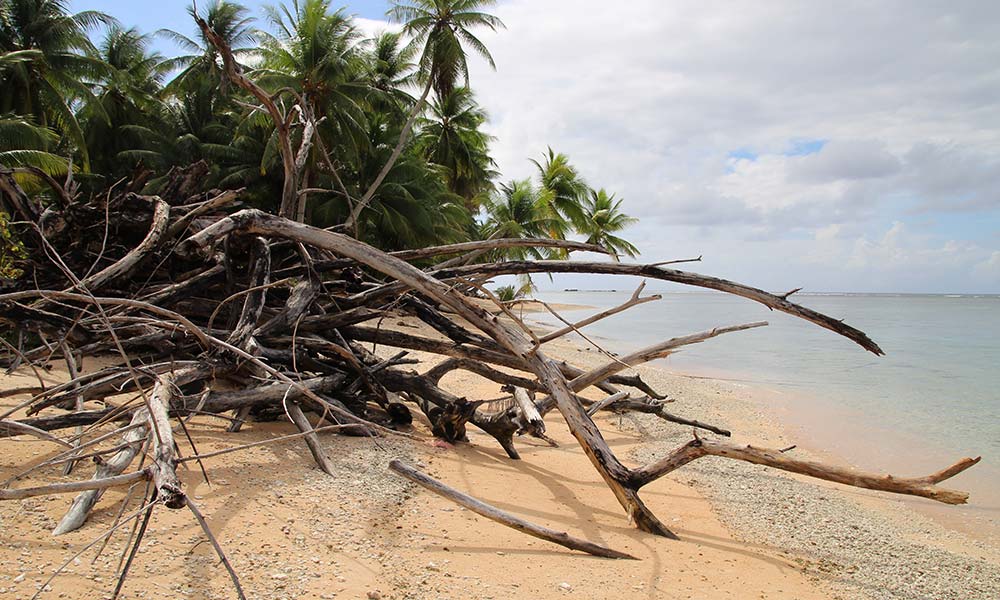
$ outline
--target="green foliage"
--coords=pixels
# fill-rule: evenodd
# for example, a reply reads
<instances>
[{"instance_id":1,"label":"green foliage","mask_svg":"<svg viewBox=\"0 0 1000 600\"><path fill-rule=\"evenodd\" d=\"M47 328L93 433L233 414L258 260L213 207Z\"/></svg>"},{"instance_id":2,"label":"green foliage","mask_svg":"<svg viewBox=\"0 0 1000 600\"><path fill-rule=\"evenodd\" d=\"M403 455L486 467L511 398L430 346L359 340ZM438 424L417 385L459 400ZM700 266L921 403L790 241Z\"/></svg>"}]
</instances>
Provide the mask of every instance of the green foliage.
<instances>
[{"instance_id":1,"label":"green foliage","mask_svg":"<svg viewBox=\"0 0 1000 600\"><path fill-rule=\"evenodd\" d=\"M23 245L11 229L9 223L9 217L5 212L0 212L0 279L15 279L20 277L24 273L16 267L15 260L26 258L26 253Z\"/></svg>"},{"instance_id":2,"label":"green foliage","mask_svg":"<svg viewBox=\"0 0 1000 600\"><path fill-rule=\"evenodd\" d=\"M65 175L67 168L67 160L45 150L57 144L58 136L53 130L38 125L32 121L31 117L9 113L0 115L0 164L10 167L35 167L51 175Z\"/></svg>"},{"instance_id":3,"label":"green foliage","mask_svg":"<svg viewBox=\"0 0 1000 600\"><path fill-rule=\"evenodd\" d=\"M495 0L396 0L388 13L391 18L404 24L403 32L412 37L411 46L421 48L420 75L423 80L429 78L438 97L446 97L456 85L461 77L468 87L468 64L464 44L482 57L495 69L495 63L487 48L471 31L476 27L486 27L493 31L505 27L500 19L483 11L496 4Z\"/></svg>"},{"instance_id":4,"label":"green foliage","mask_svg":"<svg viewBox=\"0 0 1000 600\"><path fill-rule=\"evenodd\" d=\"M94 98L79 111L77 118L81 121L92 170L110 179L116 179L131 172L140 160L150 167L161 168L169 166L161 153L151 149L164 147L165 140L160 139L169 131L168 112L159 95L166 72L162 56L149 51L151 36L140 34L135 28L125 29L116 24L109 27L96 50L95 57L106 66L92 84Z\"/></svg>"},{"instance_id":5,"label":"green foliage","mask_svg":"<svg viewBox=\"0 0 1000 600\"><path fill-rule=\"evenodd\" d=\"M543 162L532 161L538 170L538 186L529 180L513 181L500 187L499 191L485 203L487 215L480 231L483 237L511 237L515 238L548 237L561 240L573 234L585 237L587 242L602 247L614 255L616 260L621 253L633 257L638 256L639 250L626 240L616 235L638 220L621 212L622 200L617 200L604 189L592 190L565 156L549 148ZM527 258L567 258L566 252L555 250L546 251L528 248L511 248L491 255L493 259L523 260Z\"/></svg>"},{"instance_id":6,"label":"green foliage","mask_svg":"<svg viewBox=\"0 0 1000 600\"><path fill-rule=\"evenodd\" d=\"M485 131L488 117L468 85L467 51L494 62L475 30L499 30L504 23L487 12L494 0L397 0L388 15L404 25L401 32L379 32L367 40L351 16L328 0L291 0L266 8L259 23L245 6L229 0L211 0L201 8L201 16L228 43L246 75L271 92L288 115L293 147L300 147L306 117L297 108L304 102L317 125L312 146L304 153L299 188L307 190L305 220L321 227L341 225L399 147L402 151L358 218L358 237L389 250L461 241L476 237L565 237L579 234L614 251L634 254L634 246L617 236L632 220L620 213L620 201L602 191L594 195L565 155L550 150L536 164L539 181L514 181L496 188L496 165L490 155L491 136ZM71 166L93 173L77 179L84 193L93 192L143 166L162 176L171 168L205 159L211 167L204 187L245 188L244 202L269 211L278 208L284 174L274 122L249 94L225 80L220 55L192 19L190 36L173 30L155 32L183 48L184 55L167 59L152 51L151 37L96 11L69 13L69 0L0 0L0 165L21 169L16 176L30 193L45 192L28 167L59 177ZM513 248L490 258L559 258L565 253ZM3 226L3 270L7 274L21 247ZM432 97L419 105L413 93L420 85ZM164 179L153 177L146 190L155 193ZM412 135L403 135L410 116L414 118Z\"/></svg>"},{"instance_id":7,"label":"green foliage","mask_svg":"<svg viewBox=\"0 0 1000 600\"><path fill-rule=\"evenodd\" d=\"M489 155L489 144L494 138L481 130L487 119L487 113L477 105L470 88L460 87L437 99L430 107L430 115L419 120L420 132L416 140L420 154L427 160L444 168L447 176L449 190L463 198L470 212L477 210L484 195L493 189L492 181L497 174L494 161Z\"/></svg>"},{"instance_id":8,"label":"green foliage","mask_svg":"<svg viewBox=\"0 0 1000 600\"><path fill-rule=\"evenodd\" d=\"M608 194L603 188L599 190L590 190L589 195L583 205L583 220L578 230L582 234L587 236L586 242L600 246L618 255L625 254L631 257L636 257L640 253L635 246L614 234L639 221L621 212L620 207L623 200L615 200L614 194Z\"/></svg>"},{"instance_id":9,"label":"green foliage","mask_svg":"<svg viewBox=\"0 0 1000 600\"><path fill-rule=\"evenodd\" d=\"M89 160L83 131L73 107L78 103L91 101L94 97L87 81L103 73L107 66L94 56L96 51L87 33L96 26L115 22L107 15L92 10L69 15L68 3L62 0L3 0L0 4L0 114L12 112L31 117L42 127L51 126L72 143L87 167Z\"/></svg>"},{"instance_id":10,"label":"green foliage","mask_svg":"<svg viewBox=\"0 0 1000 600\"><path fill-rule=\"evenodd\" d=\"M570 165L568 156L555 152L549 147L543 163L533 160L531 162L537 167L541 187L548 192L547 198L551 212L558 217L556 225L550 233L553 238L564 238L566 233L574 227L579 227L583 220L582 203L587 195L589 188L576 169Z\"/></svg>"},{"instance_id":11,"label":"green foliage","mask_svg":"<svg viewBox=\"0 0 1000 600\"><path fill-rule=\"evenodd\" d=\"M517 288L513 285L505 285L495 289L494 293L501 302L508 303L517 299Z\"/></svg>"},{"instance_id":12,"label":"green foliage","mask_svg":"<svg viewBox=\"0 0 1000 600\"><path fill-rule=\"evenodd\" d=\"M534 287L529 281L519 286L513 285L506 285L495 288L493 292L502 303L511 303L521 299L529 295Z\"/></svg>"},{"instance_id":13,"label":"green foliage","mask_svg":"<svg viewBox=\"0 0 1000 600\"><path fill-rule=\"evenodd\" d=\"M550 209L550 191L535 187L530 180L520 180L501 185L498 193L489 199L486 204L487 217L483 227L483 236L487 238L532 238L545 237L557 226L558 218ZM503 250L501 256L518 261L531 258L546 258L542 250L529 247L516 247Z\"/></svg>"}]
</instances>

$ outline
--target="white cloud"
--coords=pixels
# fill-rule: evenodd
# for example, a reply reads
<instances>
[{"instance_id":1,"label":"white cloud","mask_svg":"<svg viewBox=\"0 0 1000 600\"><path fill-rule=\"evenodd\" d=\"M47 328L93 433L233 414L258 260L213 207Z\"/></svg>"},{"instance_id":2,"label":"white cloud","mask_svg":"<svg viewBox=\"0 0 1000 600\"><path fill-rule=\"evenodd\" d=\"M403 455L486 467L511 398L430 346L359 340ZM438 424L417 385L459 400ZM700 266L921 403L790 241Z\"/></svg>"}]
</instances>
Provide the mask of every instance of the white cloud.
<instances>
[{"instance_id":1,"label":"white cloud","mask_svg":"<svg viewBox=\"0 0 1000 600\"><path fill-rule=\"evenodd\" d=\"M884 142L873 140L837 140L826 145L817 153L808 155L795 162L789 175L789 179L808 183L820 183L845 180L857 180L883 178L897 173L901 167L900 160L886 149Z\"/></svg>"},{"instance_id":2,"label":"white cloud","mask_svg":"<svg viewBox=\"0 0 1000 600\"><path fill-rule=\"evenodd\" d=\"M839 258L857 263L837 284L843 290L904 283L930 290L983 284L968 260L983 260L999 246L996 238L984 239L974 224L918 235L909 229L916 214L967 211L969 220L1000 222L1000 41L990 23L1000 22L1000 3L941 4L906 0L825 4L780 0L757 3L634 0L626 4L589 0L512 0L496 8L509 29L482 37L497 59L497 74L474 62L471 82L492 116L491 131L500 138L493 151L506 178L531 175L530 157L538 157L548 145L569 155L593 184L617 191L642 222L629 233L650 260L695 253L716 254L716 268L749 281L772 278L771 268L808 275L810 246L835 239ZM792 140L826 140L820 151L802 156L787 155ZM890 235L895 220L901 222L896 241ZM965 262L943 259L964 252ZM827 279L814 277L819 290ZM882 260L894 267L879 271Z\"/></svg>"}]
</instances>

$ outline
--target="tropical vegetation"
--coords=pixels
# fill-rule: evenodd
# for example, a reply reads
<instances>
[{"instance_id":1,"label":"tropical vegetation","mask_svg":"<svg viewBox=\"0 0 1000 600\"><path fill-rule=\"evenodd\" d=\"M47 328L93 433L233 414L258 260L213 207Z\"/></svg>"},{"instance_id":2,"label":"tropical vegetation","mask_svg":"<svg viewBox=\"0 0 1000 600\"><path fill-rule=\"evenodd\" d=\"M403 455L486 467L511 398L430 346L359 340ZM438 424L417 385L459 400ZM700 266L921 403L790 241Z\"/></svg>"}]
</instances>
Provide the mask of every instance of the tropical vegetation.
<instances>
[{"instance_id":1,"label":"tropical vegetation","mask_svg":"<svg viewBox=\"0 0 1000 600\"><path fill-rule=\"evenodd\" d=\"M615 194L591 189L566 155L549 150L535 161L536 179L502 182L491 151L488 113L478 102L468 74L472 54L492 65L494 60L480 35L505 27L490 11L494 0L396 0L387 15L398 26L367 36L349 12L327 0L286 0L255 15L235 1L215 0L190 9L191 31L141 32L99 11L70 12L68 0L0 0L0 165L37 194L50 193L32 177L73 175L81 193L93 193L141 169L160 175L203 159L209 165L208 184L221 189L244 188L243 201L275 213L282 198L284 151L276 122L250 93L228 80L222 54L193 19L199 15L229 48L242 73L287 108L287 134L298 148L300 201L294 216L319 227L339 227L386 250L491 237L545 237L585 239L614 253L634 256L637 250L620 235L635 220L625 215ZM565 255L519 247L489 258L558 258ZM165 57L155 51L159 39L181 48L180 56ZM147 191L156 192L163 179L153 176ZM12 246L3 256L17 256Z\"/></svg>"}]
</instances>

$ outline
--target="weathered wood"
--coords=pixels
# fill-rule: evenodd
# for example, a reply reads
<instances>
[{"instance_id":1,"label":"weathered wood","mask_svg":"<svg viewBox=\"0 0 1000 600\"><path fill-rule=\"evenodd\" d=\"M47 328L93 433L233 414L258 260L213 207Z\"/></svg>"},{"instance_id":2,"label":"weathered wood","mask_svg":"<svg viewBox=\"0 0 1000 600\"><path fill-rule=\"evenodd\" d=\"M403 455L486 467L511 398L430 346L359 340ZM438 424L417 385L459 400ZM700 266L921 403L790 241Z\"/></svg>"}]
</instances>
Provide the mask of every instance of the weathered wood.
<instances>
[{"instance_id":1,"label":"weathered wood","mask_svg":"<svg viewBox=\"0 0 1000 600\"><path fill-rule=\"evenodd\" d=\"M432 492L450 500L484 517L531 536L558 544L571 549L606 558L625 559L635 559L634 556L572 536L566 533L553 530L537 525L461 492L397 460L389 462L390 470Z\"/></svg>"},{"instance_id":2,"label":"weathered wood","mask_svg":"<svg viewBox=\"0 0 1000 600\"><path fill-rule=\"evenodd\" d=\"M275 128L275 132L283 167L283 180L281 202L278 214L293 219L297 214L298 191L297 186L297 171L290 136L290 125L286 116L282 113L273 97L244 74L242 67L235 58L229 45L209 25L200 15L194 12L194 18L205 37L220 53L225 71L225 75L228 80L250 93L267 111Z\"/></svg>"},{"instance_id":3,"label":"weathered wood","mask_svg":"<svg viewBox=\"0 0 1000 600\"><path fill-rule=\"evenodd\" d=\"M573 390L579 391L599 381L606 380L612 375L624 369L668 356L681 347L702 342L715 337L729 333L743 331L769 325L764 321L756 322L724 327L720 327L709 330L670 339L636 351L576 377L569 382Z\"/></svg>"},{"instance_id":4,"label":"weathered wood","mask_svg":"<svg viewBox=\"0 0 1000 600\"><path fill-rule=\"evenodd\" d=\"M515 387L513 390L513 397L516 403L521 423L521 429L525 432L534 435L544 435L545 431L545 426L544 421L535 404L530 397L527 391L523 388Z\"/></svg>"},{"instance_id":5,"label":"weathered wood","mask_svg":"<svg viewBox=\"0 0 1000 600\"><path fill-rule=\"evenodd\" d=\"M260 237L255 237L252 242L252 262L250 281L248 286L252 291L245 295L239 318L232 332L227 340L229 344L240 348L247 349L263 310L266 300L267 287L270 283L271 255L267 240Z\"/></svg>"},{"instance_id":6,"label":"weathered wood","mask_svg":"<svg viewBox=\"0 0 1000 600\"><path fill-rule=\"evenodd\" d=\"M321 470L327 474L333 476L335 472L334 468L327 457L318 436L315 432L313 427L297 402L291 401L285 404L287 412L291 420L304 435L306 443L309 449Z\"/></svg>"},{"instance_id":7,"label":"weathered wood","mask_svg":"<svg viewBox=\"0 0 1000 600\"><path fill-rule=\"evenodd\" d=\"M152 463L149 467L153 482L157 490L157 496L168 508L179 509L186 506L186 499L176 472L175 444L170 423L168 410L176 383L176 376L172 373L159 377L150 395L146 398L147 412L152 459Z\"/></svg>"},{"instance_id":8,"label":"weathered wood","mask_svg":"<svg viewBox=\"0 0 1000 600\"><path fill-rule=\"evenodd\" d=\"M8 348L29 362L49 359L60 345L89 356L111 350L126 358L126 365L91 376L71 373L72 383L47 390L0 415L0 437L27 432L42 438L46 430L132 418L134 426L113 436L137 432L148 441L151 463L138 473L26 490L96 491L125 479L150 477L158 495L176 508L185 504L168 416L203 414L213 418L233 409L262 420L280 418L283 403L301 433L281 439L303 438L323 471L332 471L315 433L326 429L370 435L391 429L364 419L374 402L382 406L395 428L413 418L403 401L418 404L432 421L434 433L452 441L464 440L467 422L494 436L511 458L518 458L513 436L525 433L544 438L545 412L558 409L580 447L638 528L667 536L673 535L645 506L637 495L642 484L703 455L726 456L799 472L814 468L794 459L776 466L772 451L699 441L639 470L626 467L611 450L591 416L598 410L630 410L727 435L724 429L665 412L657 394L636 375L621 371L719 334L762 325L758 323L712 330L666 341L588 371L547 357L539 348L546 342L655 298L641 298L645 280L626 302L539 338L512 314L513 324L463 295L483 292L487 278L502 273L569 272L635 275L734 293L827 327L877 353L879 348L858 330L787 301L791 293L776 295L730 281L649 265L523 261L495 265L470 264L470 258L495 248L532 246L592 251L582 243L557 240L486 240L385 254L352 238L255 211L241 211L210 223L235 193L201 190L207 163L168 174L162 197L171 205L164 217L161 200L135 195L142 185L133 182L108 193L102 202L76 199L74 192L46 209L53 227L51 238L27 239L32 255L27 279L0 287L17 292L0 295L0 319L43 338L35 349ZM305 159L311 148L325 154L305 98L283 89L297 100L287 114L275 95L269 97L286 130L299 112L307 132L284 188L310 185ZM458 397L437 386L442 376L459 367L507 386L511 396L495 400ZM380 358L359 342L425 351L450 358L424 373L395 368L416 359ZM399 325L400 311L411 311L444 336L423 337L384 329ZM976 463L971 458L938 473L905 481L926 489ZM26 408L35 412L55 404L72 409L70 414L3 422ZM50 290L66 289L67 282L116 289L105 298ZM135 449L135 440L85 455L100 461ZM112 409L84 411L76 399L108 399ZM459 258L423 270L405 261L427 261L452 253ZM68 461L56 458L34 464L2 486L42 468ZM608 396L595 404L577 394L592 385ZM200 230L176 248L172 241L197 219ZM226 305L236 314L228 323L214 326L214 316ZM318 428L304 415L311 409L324 421L343 424ZM364 209L341 184L352 214ZM617 386L630 386L647 395L634 399ZM311 189L303 189L294 204L301 210ZM944 491L937 499L956 500L961 492ZM236 64L224 64L228 74L243 77ZM282 214L301 217L302 211L289 211L283 194ZM248 239L252 247L250 266L243 270ZM123 405L112 395L138 393ZM108 243L110 230L129 244ZM98 259L78 249L99 246ZM258 444L190 457L195 460ZM376 328L354 325L378 318ZM146 407L131 406L142 395ZM83 510L84 519L99 492ZM110 264L93 277L89 271ZM142 264L156 265L140 274ZM73 273L87 273L83 283ZM241 298L240 308L227 304Z\"/></svg>"},{"instance_id":9,"label":"weathered wood","mask_svg":"<svg viewBox=\"0 0 1000 600\"><path fill-rule=\"evenodd\" d=\"M95 290L131 273L142 261L157 249L167 230L170 208L168 204L156 197L150 197L153 207L153 213L152 220L148 234L141 243L119 260L99 272L84 278L74 288L80 290ZM72 287L65 291L73 291Z\"/></svg>"},{"instance_id":10,"label":"weathered wood","mask_svg":"<svg viewBox=\"0 0 1000 600\"><path fill-rule=\"evenodd\" d=\"M598 412L609 408L613 404L621 400L629 398L628 392L624 391L610 395L599 401L594 403L586 409L589 416L593 416Z\"/></svg>"},{"instance_id":11,"label":"weathered wood","mask_svg":"<svg viewBox=\"0 0 1000 600\"><path fill-rule=\"evenodd\" d=\"M511 328L498 318L453 292L449 287L409 264L350 237L314 228L255 210L243 210L219 221L185 241L182 251L203 250L229 234L240 231L290 239L346 256L387 275L452 309L471 324L489 335L505 349L524 361L549 391L572 434L635 524L642 530L676 538L646 507L635 492L623 485L631 473L611 451L599 430L576 399L558 365L536 348L523 332Z\"/></svg>"},{"instance_id":12,"label":"weathered wood","mask_svg":"<svg viewBox=\"0 0 1000 600\"><path fill-rule=\"evenodd\" d=\"M71 381L75 382L79 376L76 359L67 343L63 340L61 347L69 376ZM76 394L73 408L76 413L85 409L84 400L82 394ZM75 462L71 460L65 463L62 473L65 477L72 472ZM77 426L76 431L76 438L74 441L74 446L78 446L83 432L83 426ZM74 387L78 389L78 385Z\"/></svg>"},{"instance_id":13,"label":"weathered wood","mask_svg":"<svg viewBox=\"0 0 1000 600\"><path fill-rule=\"evenodd\" d=\"M220 209L234 202L244 190L240 189L238 190L227 190L206 201L201 203L170 224L166 236L169 239L173 238L184 232L196 218L203 215Z\"/></svg>"},{"instance_id":14,"label":"weathered wood","mask_svg":"<svg viewBox=\"0 0 1000 600\"><path fill-rule=\"evenodd\" d=\"M902 478L891 475L877 475L817 462L791 458L778 450L739 445L719 440L696 438L661 459L634 471L630 483L634 488L639 488L688 463L704 456L715 456L740 460L851 486L906 495L920 496L948 504L965 504L969 498L969 493L939 487L935 485L960 473L979 462L981 458L966 458L943 470L925 477Z\"/></svg>"},{"instance_id":15,"label":"weathered wood","mask_svg":"<svg viewBox=\"0 0 1000 600\"><path fill-rule=\"evenodd\" d=\"M55 443L61 446L72 449L76 449L76 446L48 433L47 431L26 423L8 419L0 419L0 437L10 437L23 434L33 436L39 439Z\"/></svg>"},{"instance_id":16,"label":"weathered wood","mask_svg":"<svg viewBox=\"0 0 1000 600\"><path fill-rule=\"evenodd\" d=\"M98 492L103 492L106 488L128 485L149 478L149 473L144 470L132 473L82 481L64 483L28 488L20 488L10 489L0 488L0 500L15 500L48 495L78 492L83 491L88 494ZM64 533L57 528L53 535Z\"/></svg>"},{"instance_id":17,"label":"weathered wood","mask_svg":"<svg viewBox=\"0 0 1000 600\"><path fill-rule=\"evenodd\" d=\"M529 247L540 248L554 248L597 253L602 254L609 254L608 250L601 246L568 240L561 240L545 238L498 238L487 240L480 240L392 252L390 255L403 260L410 261L437 256L460 254L482 250L488 250Z\"/></svg>"},{"instance_id":18,"label":"weathered wood","mask_svg":"<svg viewBox=\"0 0 1000 600\"><path fill-rule=\"evenodd\" d=\"M551 273L574 273L636 276L716 290L747 298L768 307L806 320L850 339L876 355L884 355L880 347L863 332L839 320L791 302L784 298L757 288L724 279L678 270L640 264L585 262L552 260L548 261L508 261L490 264L478 264L431 271L431 275L439 279L449 279L479 275L491 277L514 274ZM368 304L377 299L397 294L405 285L398 283L391 283L356 295L348 300L355 303Z\"/></svg>"},{"instance_id":19,"label":"weathered wood","mask_svg":"<svg viewBox=\"0 0 1000 600\"><path fill-rule=\"evenodd\" d=\"M119 475L129 466L140 451L146 438L148 418L148 411L144 408L135 412L129 426L134 426L125 432L121 439L126 446L109 458L98 463L92 482L100 482ZM83 525L90 511L103 494L104 487L91 488L76 497L67 512L53 531L54 536L61 535L75 530Z\"/></svg>"},{"instance_id":20,"label":"weathered wood","mask_svg":"<svg viewBox=\"0 0 1000 600\"><path fill-rule=\"evenodd\" d=\"M511 385L535 391L544 391L541 385L535 380L506 373L490 367L487 363L461 358L450 358L429 369L424 375L430 380L437 383L449 372L460 369L474 373L492 381L505 385Z\"/></svg>"},{"instance_id":21,"label":"weathered wood","mask_svg":"<svg viewBox=\"0 0 1000 600\"><path fill-rule=\"evenodd\" d=\"M642 298L639 296L647 283L642 282L628 300L624 303L620 305L595 314L570 325L547 334L539 338L539 343L543 344L563 336L573 331L576 331L594 323L639 305L650 302L659 300L663 297L658 294Z\"/></svg>"},{"instance_id":22,"label":"weathered wood","mask_svg":"<svg viewBox=\"0 0 1000 600\"><path fill-rule=\"evenodd\" d=\"M313 302L318 296L322 288L321 282L316 277L308 277L293 287L285 307L276 315L256 329L253 337L261 337L272 333L286 331L300 323L302 318L306 314Z\"/></svg>"},{"instance_id":23,"label":"weathered wood","mask_svg":"<svg viewBox=\"0 0 1000 600\"><path fill-rule=\"evenodd\" d=\"M307 379L300 382L300 387L290 385L284 382L276 382L241 390L221 392L211 391L207 398L201 410L208 412L216 413L271 404L280 404L283 399L290 401L298 401L304 396L303 387L317 393L325 393L336 389L344 383L345 375L334 375ZM183 404L178 404L179 409L188 408Z\"/></svg>"},{"instance_id":24,"label":"weathered wood","mask_svg":"<svg viewBox=\"0 0 1000 600\"><path fill-rule=\"evenodd\" d=\"M531 371L525 361L509 353L505 353L497 346L488 348L466 345L458 345L448 342L387 329L378 329L361 325L343 328L343 333L351 339L374 344L422 351L474 362L490 363L526 372ZM615 374L607 379L607 383L639 387L637 388L655 398L662 398L642 382L640 377ZM582 375L585 371L560 360L557 365L565 377L570 378ZM594 385L611 394L620 391L602 383ZM307 345L315 342L300 338L299 342ZM525 386L518 383L510 382L516 385Z\"/></svg>"},{"instance_id":25,"label":"weathered wood","mask_svg":"<svg viewBox=\"0 0 1000 600\"><path fill-rule=\"evenodd\" d=\"M12 207L11 214L17 215L18 219L34 223L38 222L40 214L39 210L35 203L30 199L15 179L13 170L0 167L0 202L6 198L7 203Z\"/></svg>"},{"instance_id":26,"label":"weathered wood","mask_svg":"<svg viewBox=\"0 0 1000 600\"><path fill-rule=\"evenodd\" d=\"M579 392L598 382L611 379L614 374L631 366L635 366L667 356L684 346L702 342L727 333L737 332L760 327L767 326L767 321L750 323L718 328L669 339L663 342L649 346L607 363L592 370L578 375L568 382L569 387L574 391ZM544 414L556 404L555 398L549 397L539 402L539 410Z\"/></svg>"}]
</instances>

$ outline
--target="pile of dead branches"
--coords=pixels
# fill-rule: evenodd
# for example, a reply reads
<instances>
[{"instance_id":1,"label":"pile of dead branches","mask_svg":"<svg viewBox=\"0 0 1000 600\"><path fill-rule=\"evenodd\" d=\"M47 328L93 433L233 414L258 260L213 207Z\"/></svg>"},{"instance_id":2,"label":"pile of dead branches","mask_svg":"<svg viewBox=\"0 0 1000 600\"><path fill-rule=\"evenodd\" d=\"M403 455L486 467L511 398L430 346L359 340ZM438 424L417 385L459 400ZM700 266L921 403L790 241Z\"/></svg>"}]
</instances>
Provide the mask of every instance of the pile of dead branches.
<instances>
[{"instance_id":1,"label":"pile of dead branches","mask_svg":"<svg viewBox=\"0 0 1000 600\"><path fill-rule=\"evenodd\" d=\"M26 275L4 284L0 304L10 368L38 368L56 360L64 360L73 379L59 386L17 390L32 397L0 415L0 436L33 435L64 447L59 453L26 469L0 488L0 499L80 492L55 533L78 529L104 489L150 480L153 500L172 508L191 506L177 477L174 435L193 414L228 420L234 433L248 420L288 419L295 424L321 469L330 470L317 430L378 437L410 424L413 410L423 413L436 435L450 442L463 441L469 423L493 436L512 459L518 458L513 439L521 433L545 438L544 415L556 408L630 518L643 531L674 536L639 500L639 488L700 456L725 456L857 486L962 503L968 496L936 485L975 463L968 459L931 476L915 479L873 476L787 457L779 451L737 446L716 437L696 439L653 464L628 469L611 451L591 417L598 410L637 410L728 437L726 430L666 413L662 397L627 369L664 356L683 346L767 323L738 324L674 338L587 371L544 355L545 343L658 296L641 296L642 286L624 304L539 338L498 301L491 306L484 282L497 275L564 272L627 275L692 285L738 295L830 329L878 355L882 350L861 331L776 295L737 283L656 265L563 261L472 263L486 251L516 245L595 251L593 246L561 240L500 239L386 254L353 238L254 210L238 210L239 191L198 190L206 164L171 172L160 196L142 195L143 177L87 199L51 180L57 201L43 209L20 188L12 172L0 173L4 204L21 220L29 256L22 264ZM437 385L445 373L464 368L503 385L509 397L490 401L457 397ZM65 469L86 458L98 459L92 479L28 488L14 482L56 466ZM418 318L443 336L422 336L379 327L383 319ZM407 351L420 351L445 358L419 375ZM116 356L116 363L93 372L80 372L81 357ZM606 392L606 399L593 404L577 395L591 386ZM387 359L373 353L372 344L399 350Z\"/></svg>"},{"instance_id":2,"label":"pile of dead branches","mask_svg":"<svg viewBox=\"0 0 1000 600\"><path fill-rule=\"evenodd\" d=\"M767 323L742 323L677 337L587 370L546 357L545 343L657 297L642 295L643 285L623 304L541 337L530 330L485 288L486 281L501 275L589 273L660 280L733 294L821 326L879 356L881 349L860 330L780 296L734 282L675 269L664 263L647 265L612 262L542 261L481 262L495 250L517 246L598 252L602 249L566 240L498 239L385 253L350 236L239 206L240 190L202 190L208 165L200 163L165 174L156 195L144 193L152 173L141 172L98 195L82 195L71 180L61 184L42 173L0 168L0 209L11 214L29 255L18 263L25 275L0 286L0 331L9 369L39 369L64 360L71 380L59 385L12 390L28 398L0 414L0 438L28 435L52 442L59 450L0 483L0 501L61 493L78 494L54 533L80 528L106 488L147 482L150 493L130 518L143 523L132 550L134 554L154 506L190 509L213 543L242 597L237 577L176 474L178 464L208 455L179 456L175 439L194 415L227 420L234 435L249 421L289 419L302 439L323 471L332 471L318 431L360 436L392 435L408 426L418 411L430 424L434 435L450 442L462 442L470 425L491 434L513 460L517 435L545 438L545 415L556 409L629 518L640 530L675 537L638 497L641 487L701 456L728 457L860 487L925 497L951 504L965 503L968 495L936 485L979 461L971 458L922 479L879 476L793 458L779 451L729 443L727 430L666 412L663 396L629 371L631 367L666 356L684 346ZM651 464L630 469L612 452L591 416L600 410L640 411L707 432ZM622 558L628 555L536 526L480 503L394 460L393 471L522 531L602 556ZM500 383L507 396L491 400L457 397L438 386L442 376L459 368ZM286 178L281 215L298 215L298 171L286 131L278 127ZM59 470L65 475L85 459L98 464L91 477L26 488L25 479ZM287 121L271 97L253 86L223 51L229 79L251 91L279 124ZM442 335L430 337L381 326L404 317L421 321ZM25 193L17 179L27 174L41 178L50 189L45 203ZM415 371L413 351L440 357L427 369ZM82 357L106 357L103 369L82 371ZM590 387L606 395L596 403L578 395ZM234 446L211 455L245 449L234 437ZM395 352L375 354L374 345ZM361 198L351 213L365 209ZM119 590L132 558L119 577Z\"/></svg>"}]
</instances>

